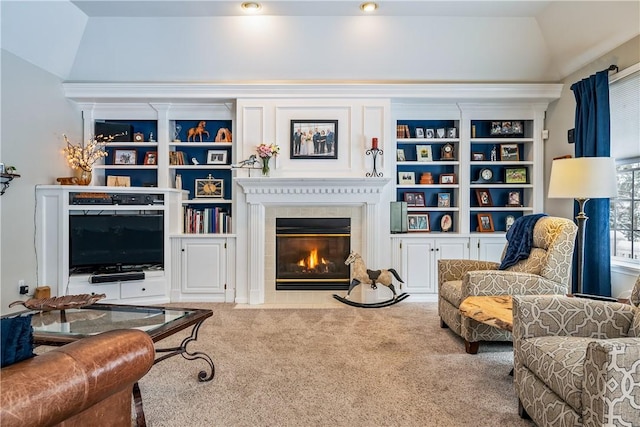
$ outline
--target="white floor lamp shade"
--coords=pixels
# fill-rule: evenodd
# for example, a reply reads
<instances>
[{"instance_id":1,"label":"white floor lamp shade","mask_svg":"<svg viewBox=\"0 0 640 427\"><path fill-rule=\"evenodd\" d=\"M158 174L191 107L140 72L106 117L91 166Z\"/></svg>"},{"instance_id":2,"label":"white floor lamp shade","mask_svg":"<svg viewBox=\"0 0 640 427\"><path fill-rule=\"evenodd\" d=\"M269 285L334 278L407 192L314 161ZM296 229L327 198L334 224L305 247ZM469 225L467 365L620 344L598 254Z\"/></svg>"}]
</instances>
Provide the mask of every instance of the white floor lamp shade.
<instances>
[{"instance_id":1,"label":"white floor lamp shade","mask_svg":"<svg viewBox=\"0 0 640 427\"><path fill-rule=\"evenodd\" d=\"M611 198L617 196L617 184L615 159L610 157L583 157L579 158L559 159L553 161L551 171L548 198L575 198L579 204L579 213L576 217L578 226L577 245L578 260L577 267L577 292L581 293L583 288L584 244L585 223L588 218L583 210L587 201L592 198Z\"/></svg>"}]
</instances>

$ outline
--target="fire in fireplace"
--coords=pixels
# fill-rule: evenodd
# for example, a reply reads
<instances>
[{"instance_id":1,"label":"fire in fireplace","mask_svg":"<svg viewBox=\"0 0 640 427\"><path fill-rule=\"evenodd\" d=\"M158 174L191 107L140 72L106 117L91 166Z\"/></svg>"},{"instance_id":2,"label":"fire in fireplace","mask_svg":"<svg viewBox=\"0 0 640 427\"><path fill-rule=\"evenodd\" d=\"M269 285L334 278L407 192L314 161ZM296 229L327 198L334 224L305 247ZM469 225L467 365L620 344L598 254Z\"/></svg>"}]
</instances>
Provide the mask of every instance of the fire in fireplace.
<instances>
[{"instance_id":1,"label":"fire in fireplace","mask_svg":"<svg viewBox=\"0 0 640 427\"><path fill-rule=\"evenodd\" d=\"M348 290L350 276L348 267L343 263L350 253L350 218L276 218L276 290Z\"/></svg>"}]
</instances>

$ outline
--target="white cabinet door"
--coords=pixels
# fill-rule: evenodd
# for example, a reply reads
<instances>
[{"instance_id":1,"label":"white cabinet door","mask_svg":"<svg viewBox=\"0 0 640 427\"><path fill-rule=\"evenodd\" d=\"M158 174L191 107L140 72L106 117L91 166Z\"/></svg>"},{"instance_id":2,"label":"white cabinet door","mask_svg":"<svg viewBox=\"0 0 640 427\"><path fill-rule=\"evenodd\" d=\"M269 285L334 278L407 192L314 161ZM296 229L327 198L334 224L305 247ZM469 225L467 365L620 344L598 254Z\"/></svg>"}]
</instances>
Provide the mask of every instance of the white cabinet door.
<instances>
[{"instance_id":1,"label":"white cabinet door","mask_svg":"<svg viewBox=\"0 0 640 427\"><path fill-rule=\"evenodd\" d=\"M469 240L466 238L421 238L419 239L406 239L401 241L402 276L405 283L403 286L403 291L413 294L433 294L437 293L437 260L442 259L469 259Z\"/></svg>"},{"instance_id":2,"label":"white cabinet door","mask_svg":"<svg viewBox=\"0 0 640 427\"><path fill-rule=\"evenodd\" d=\"M226 263L225 238L193 239L182 239L182 275L181 292L185 294L220 294L224 302L226 270Z\"/></svg>"},{"instance_id":3,"label":"white cabinet door","mask_svg":"<svg viewBox=\"0 0 640 427\"><path fill-rule=\"evenodd\" d=\"M471 259L475 259L479 260L488 261L500 262L504 248L506 244L506 240L504 236L498 237L475 237L471 239L471 246L473 250L471 254Z\"/></svg>"},{"instance_id":4,"label":"white cabinet door","mask_svg":"<svg viewBox=\"0 0 640 427\"><path fill-rule=\"evenodd\" d=\"M402 279L404 280L403 291L412 294L417 294L434 293L435 291L432 275L434 254L434 243L432 239L421 239L419 240L403 240L401 245L402 259Z\"/></svg>"},{"instance_id":5,"label":"white cabinet door","mask_svg":"<svg viewBox=\"0 0 640 427\"><path fill-rule=\"evenodd\" d=\"M436 259L469 259L469 240L466 238L448 238L446 239L438 239L435 241L436 251Z\"/></svg>"}]
</instances>

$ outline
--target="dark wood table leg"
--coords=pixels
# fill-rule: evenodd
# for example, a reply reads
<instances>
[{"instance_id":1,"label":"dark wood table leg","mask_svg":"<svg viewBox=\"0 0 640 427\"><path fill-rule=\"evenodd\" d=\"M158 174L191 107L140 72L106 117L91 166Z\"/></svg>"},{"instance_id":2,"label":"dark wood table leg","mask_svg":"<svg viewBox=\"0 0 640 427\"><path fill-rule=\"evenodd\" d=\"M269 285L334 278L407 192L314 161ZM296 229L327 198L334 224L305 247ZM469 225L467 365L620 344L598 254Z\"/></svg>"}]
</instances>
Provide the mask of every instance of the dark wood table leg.
<instances>
[{"instance_id":1,"label":"dark wood table leg","mask_svg":"<svg viewBox=\"0 0 640 427\"><path fill-rule=\"evenodd\" d=\"M466 339L465 341L465 349L466 353L471 354L477 354L477 353L479 349L479 342L468 342Z\"/></svg>"},{"instance_id":2,"label":"dark wood table leg","mask_svg":"<svg viewBox=\"0 0 640 427\"><path fill-rule=\"evenodd\" d=\"M138 382L133 385L133 396L135 405L136 417L136 427L146 427L146 421L142 402L141 393Z\"/></svg>"}]
</instances>

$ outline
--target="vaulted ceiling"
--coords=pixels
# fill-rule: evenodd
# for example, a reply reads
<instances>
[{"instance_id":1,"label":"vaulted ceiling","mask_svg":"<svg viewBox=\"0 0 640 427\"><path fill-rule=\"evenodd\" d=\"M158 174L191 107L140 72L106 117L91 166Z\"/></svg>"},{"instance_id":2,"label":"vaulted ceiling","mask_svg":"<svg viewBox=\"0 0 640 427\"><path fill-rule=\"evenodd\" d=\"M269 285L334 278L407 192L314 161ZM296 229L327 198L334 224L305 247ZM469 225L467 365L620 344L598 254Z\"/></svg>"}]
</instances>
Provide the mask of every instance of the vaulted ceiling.
<instances>
[{"instance_id":1,"label":"vaulted ceiling","mask_svg":"<svg viewBox=\"0 0 640 427\"><path fill-rule=\"evenodd\" d=\"M240 9L240 1L213 0L193 1L148 0L135 1L83 0L17 1L5 0L0 3L1 48L68 81L297 81L301 80L412 81L464 82L473 81L542 82L557 81L640 33L640 0L620 1L441 1L424 0L402 1L380 0L378 10L366 17L359 8L359 0L263 1L260 13L249 17Z\"/></svg>"}]
</instances>

